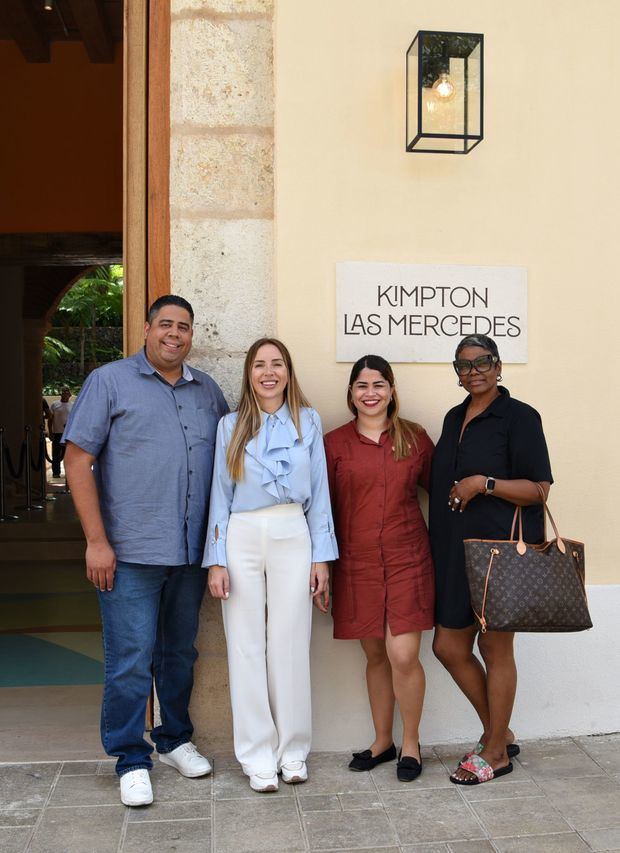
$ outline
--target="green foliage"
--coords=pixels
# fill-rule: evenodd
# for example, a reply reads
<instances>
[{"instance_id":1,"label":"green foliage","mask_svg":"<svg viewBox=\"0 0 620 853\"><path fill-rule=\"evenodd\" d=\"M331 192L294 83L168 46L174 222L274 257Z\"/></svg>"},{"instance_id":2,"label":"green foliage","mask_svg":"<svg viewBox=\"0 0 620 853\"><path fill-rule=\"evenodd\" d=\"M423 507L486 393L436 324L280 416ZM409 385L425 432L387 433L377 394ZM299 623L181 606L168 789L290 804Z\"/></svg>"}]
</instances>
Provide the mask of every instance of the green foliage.
<instances>
[{"instance_id":1,"label":"green foliage","mask_svg":"<svg viewBox=\"0 0 620 853\"><path fill-rule=\"evenodd\" d=\"M65 360L75 357L74 351L61 340L48 334L44 339L43 346L43 364L57 365L61 360Z\"/></svg>"},{"instance_id":2,"label":"green foliage","mask_svg":"<svg viewBox=\"0 0 620 853\"><path fill-rule=\"evenodd\" d=\"M95 267L84 277L77 281L62 299L51 323L56 326L66 325L71 326L122 326L123 288L123 267L119 265L105 265Z\"/></svg>"},{"instance_id":3,"label":"green foliage","mask_svg":"<svg viewBox=\"0 0 620 853\"><path fill-rule=\"evenodd\" d=\"M103 327L122 327L123 293L123 267L119 265L101 265L93 268L83 277L75 283L62 299L52 319L52 325L56 327L76 327L80 330L79 349L80 375L85 376L87 340L89 349L88 358L91 369L121 356L120 351L102 353L98 340L97 329Z\"/></svg>"},{"instance_id":4,"label":"green foliage","mask_svg":"<svg viewBox=\"0 0 620 853\"><path fill-rule=\"evenodd\" d=\"M64 384L70 387L73 394L77 392L89 372L101 364L122 358L123 270L122 265L103 265L91 268L85 276L78 280L64 296L52 318L52 334L45 339L43 356L44 372L44 393L55 395Z\"/></svg>"},{"instance_id":5,"label":"green foliage","mask_svg":"<svg viewBox=\"0 0 620 853\"><path fill-rule=\"evenodd\" d=\"M53 396L60 395L61 389L66 386L70 389L72 396L76 397L83 383L81 382L77 383L69 379L56 379L55 377L53 381L44 382L42 390L43 396Z\"/></svg>"}]
</instances>

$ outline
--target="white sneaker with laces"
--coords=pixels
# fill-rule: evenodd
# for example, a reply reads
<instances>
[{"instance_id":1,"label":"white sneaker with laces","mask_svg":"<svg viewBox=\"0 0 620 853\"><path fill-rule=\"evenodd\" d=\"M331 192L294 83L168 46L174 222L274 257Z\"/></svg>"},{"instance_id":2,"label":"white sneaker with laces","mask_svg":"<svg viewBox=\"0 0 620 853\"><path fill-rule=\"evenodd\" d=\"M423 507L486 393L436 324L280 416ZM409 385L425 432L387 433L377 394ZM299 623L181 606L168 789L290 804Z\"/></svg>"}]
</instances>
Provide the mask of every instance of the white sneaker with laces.
<instances>
[{"instance_id":1,"label":"white sneaker with laces","mask_svg":"<svg viewBox=\"0 0 620 853\"><path fill-rule=\"evenodd\" d=\"M250 787L254 790L261 793L274 792L278 790L278 778L277 773L262 773L250 775L249 779Z\"/></svg>"},{"instance_id":2,"label":"white sneaker with laces","mask_svg":"<svg viewBox=\"0 0 620 853\"><path fill-rule=\"evenodd\" d=\"M135 769L137 770L127 772L120 777L120 798L122 803L127 806L137 806L148 805L153 802L153 794L148 770L144 769Z\"/></svg>"},{"instance_id":3,"label":"white sneaker with laces","mask_svg":"<svg viewBox=\"0 0 620 853\"><path fill-rule=\"evenodd\" d=\"M281 769L282 781L288 784L296 784L305 782L308 778L308 774L306 764L304 761L299 760L295 761L291 761L281 765Z\"/></svg>"},{"instance_id":4,"label":"white sneaker with laces","mask_svg":"<svg viewBox=\"0 0 620 853\"><path fill-rule=\"evenodd\" d=\"M188 742L167 753L159 753L159 759L160 761L177 769L180 774L188 778L195 778L207 775L211 773L212 769L211 765L207 758L201 755L193 743Z\"/></svg>"}]
</instances>

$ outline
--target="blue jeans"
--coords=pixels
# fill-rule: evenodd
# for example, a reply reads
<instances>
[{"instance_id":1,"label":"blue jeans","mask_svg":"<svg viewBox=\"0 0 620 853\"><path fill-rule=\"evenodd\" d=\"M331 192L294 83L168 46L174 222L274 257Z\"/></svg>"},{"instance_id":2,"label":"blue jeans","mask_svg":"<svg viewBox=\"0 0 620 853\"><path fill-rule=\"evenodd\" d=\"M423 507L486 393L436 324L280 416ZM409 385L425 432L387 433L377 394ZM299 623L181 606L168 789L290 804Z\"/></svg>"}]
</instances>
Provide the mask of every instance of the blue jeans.
<instances>
[{"instance_id":1,"label":"blue jeans","mask_svg":"<svg viewBox=\"0 0 620 853\"><path fill-rule=\"evenodd\" d=\"M197 633L200 607L206 584L207 572L199 566L157 566L128 563L118 561L112 591L98 592L103 628L105 676L101 718L101 737L106 754L117 757L116 772L121 775L131 770L152 767L152 746L144 740L145 713L153 676L155 681L161 714L161 724L150 733L159 754L169 752L191 739L193 728L188 711L193 684L193 666L198 654L193 644Z\"/></svg>"}]
</instances>

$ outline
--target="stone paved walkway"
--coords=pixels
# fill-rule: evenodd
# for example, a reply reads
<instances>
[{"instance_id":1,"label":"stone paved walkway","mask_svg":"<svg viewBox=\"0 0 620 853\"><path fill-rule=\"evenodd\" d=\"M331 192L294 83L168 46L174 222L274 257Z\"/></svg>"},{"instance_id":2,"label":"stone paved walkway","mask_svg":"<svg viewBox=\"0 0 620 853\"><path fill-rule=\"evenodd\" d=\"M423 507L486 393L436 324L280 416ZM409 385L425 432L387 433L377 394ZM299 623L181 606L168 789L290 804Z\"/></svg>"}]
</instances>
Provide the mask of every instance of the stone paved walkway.
<instances>
[{"instance_id":1,"label":"stone paved walkway","mask_svg":"<svg viewBox=\"0 0 620 853\"><path fill-rule=\"evenodd\" d=\"M423 749L424 771L420 779L408 785L397 782L393 762L366 774L347 771L348 754L314 753L309 760L310 781L294 787L281 785L278 794L254 794L230 755L216 755L214 776L199 780L185 780L172 769L158 763L152 774L156 803L143 809L127 809L118 803L118 785L111 761L75 761L0 765L0 850L4 853L27 851L34 853L166 853L243 853L364 850L368 853L429 853L433 851L527 853L620 850L620 735L526 742L510 776L472 788L451 785L447 776L465 745Z\"/></svg>"}]
</instances>

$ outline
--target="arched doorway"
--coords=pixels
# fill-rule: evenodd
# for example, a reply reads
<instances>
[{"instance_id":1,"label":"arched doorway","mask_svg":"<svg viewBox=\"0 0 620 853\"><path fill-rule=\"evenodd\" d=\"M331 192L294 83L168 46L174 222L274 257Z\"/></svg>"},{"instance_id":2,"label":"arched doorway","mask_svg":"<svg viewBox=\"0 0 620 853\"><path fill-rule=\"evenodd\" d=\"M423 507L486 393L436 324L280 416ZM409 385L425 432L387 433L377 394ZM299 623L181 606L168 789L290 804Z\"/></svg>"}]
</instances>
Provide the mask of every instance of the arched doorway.
<instances>
[{"instance_id":1,"label":"arched doorway","mask_svg":"<svg viewBox=\"0 0 620 853\"><path fill-rule=\"evenodd\" d=\"M97 42L111 37L75 17L66 31L43 24L38 12L28 22L30 41L18 15L11 20L6 9L17 10L23 0L11 0L0 9L0 65L5 51L28 84L25 93L19 91L19 73L2 74L12 81L16 119L11 122L13 148L0 152L0 162L12 169L24 163L26 146L20 144L14 128L22 126L21 104L28 103L33 116L43 113L32 106L32 95L45 91L45 72L56 73L55 60L62 54L76 56L85 50L89 60L80 59L82 70L63 75L65 80L81 85L92 102L93 86L83 81L116 73L118 124L116 170L120 182L116 220L96 221L65 220L57 214L78 209L70 203L71 181L65 181L47 206L48 220L36 217L44 210L35 198L21 209L33 217L25 224L17 215L19 205L8 205L14 215L0 224L0 305L8 332L0 343L0 362L8 379L0 409L0 420L18 443L25 423L38 424L41 412L41 353L48 315L64 291L92 264L125 263L124 352L133 352L141 345L147 302L169 289L168 261L168 123L169 2L151 3L147 0L110 0L104 7L121 18L107 56L112 56L114 72L93 55ZM31 759L42 760L54 754L81 758L75 743L86 753L99 752L97 696L88 700L64 691L61 697L49 684L41 695L15 698L20 688L3 688L0 703L16 721L16 707L24 708ZM34 565L42 582L35 596L49 612L61 585L78 599L87 591L69 588L57 561L48 562L55 543L31 536L25 525L0 526L0 638L7 627L9 613L17 615L14 602L23 596L19 586L27 564ZM72 631L48 631L46 642L68 658L86 651L75 647L76 634L89 634L97 645L92 588L90 603L79 606L85 622L67 625L60 607L54 629L71 627ZM60 168L58 156L49 156L50 131L29 133L35 165L46 161L53 176L70 177L72 161ZM84 547L73 523L55 525L69 562L82 559ZM96 133L96 117L87 109L76 109L73 129L85 125L93 139ZM37 628L50 627L32 619L25 627L35 636ZM43 660L42 646L25 656L25 660ZM95 167L102 173L111 158L100 155ZM57 79L48 87L49 97L62 91ZM4 752L3 759L23 760L24 754ZM41 49L37 56L27 55L34 41ZM50 109L55 128L58 124L58 110ZM56 723L60 726L51 739L48 732ZM63 138L66 148L72 136L69 132ZM44 583L57 583L53 589L45 588ZM110 109L99 112L107 118Z\"/></svg>"}]
</instances>

